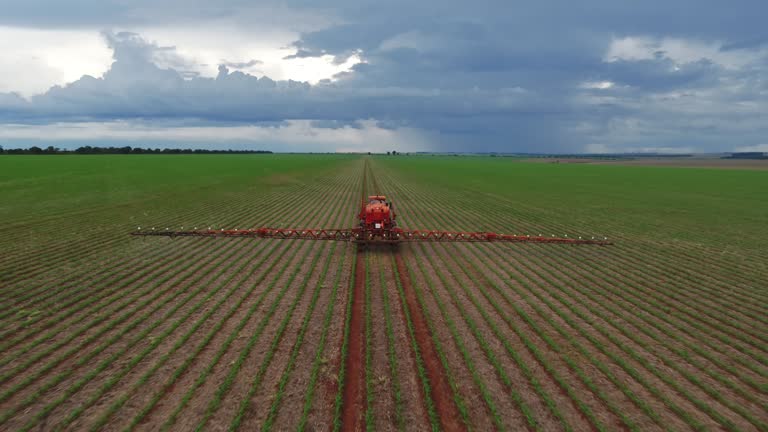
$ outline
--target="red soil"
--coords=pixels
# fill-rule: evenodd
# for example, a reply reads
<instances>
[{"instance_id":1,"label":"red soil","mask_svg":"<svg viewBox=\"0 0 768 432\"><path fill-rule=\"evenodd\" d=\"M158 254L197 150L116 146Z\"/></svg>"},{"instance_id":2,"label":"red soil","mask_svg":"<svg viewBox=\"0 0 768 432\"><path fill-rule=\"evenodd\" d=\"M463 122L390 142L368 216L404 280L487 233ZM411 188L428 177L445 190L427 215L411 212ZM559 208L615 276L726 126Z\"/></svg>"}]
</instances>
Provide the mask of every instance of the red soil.
<instances>
[{"instance_id":1,"label":"red soil","mask_svg":"<svg viewBox=\"0 0 768 432\"><path fill-rule=\"evenodd\" d=\"M354 287L352 302L348 352L345 361L346 367L345 386L343 396L342 422L344 431L359 431L364 429L364 414L366 405L365 394L364 362L365 356L364 333L365 280L366 272L364 254L357 252L356 257L356 265Z\"/></svg>"},{"instance_id":2,"label":"red soil","mask_svg":"<svg viewBox=\"0 0 768 432\"><path fill-rule=\"evenodd\" d=\"M413 325L418 346L423 358L424 364L431 388L431 394L424 397L431 397L440 420L441 431L461 431L466 429L460 418L457 407L451 397L453 393L431 338L430 332L407 273L407 269L401 254L395 254L396 265L405 295L406 303Z\"/></svg>"}]
</instances>

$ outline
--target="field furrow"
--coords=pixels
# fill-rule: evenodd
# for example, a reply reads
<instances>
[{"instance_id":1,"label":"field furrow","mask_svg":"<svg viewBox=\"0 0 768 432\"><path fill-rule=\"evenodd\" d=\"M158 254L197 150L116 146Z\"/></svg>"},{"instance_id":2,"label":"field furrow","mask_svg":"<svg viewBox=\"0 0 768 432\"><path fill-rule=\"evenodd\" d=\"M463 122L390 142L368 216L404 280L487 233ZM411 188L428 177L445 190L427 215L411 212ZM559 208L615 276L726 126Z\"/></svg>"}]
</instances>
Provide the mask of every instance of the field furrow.
<instances>
[{"instance_id":1,"label":"field furrow","mask_svg":"<svg viewBox=\"0 0 768 432\"><path fill-rule=\"evenodd\" d=\"M475 156L283 155L106 156L49 157L46 173L24 172L0 185L16 198L0 207L0 217L10 220L0 231L0 430L175 431L200 430L567 431L768 430L768 255L764 249L768 208L755 185L766 177L757 172L521 162L513 158ZM269 238L129 237L133 229L255 228L358 228L361 205L372 195L385 195L397 213L398 228L578 237L607 236L615 243L609 246L487 242L407 242L370 244ZM56 194L43 192L54 178ZM31 167L39 159L18 159Z\"/></svg>"}]
</instances>

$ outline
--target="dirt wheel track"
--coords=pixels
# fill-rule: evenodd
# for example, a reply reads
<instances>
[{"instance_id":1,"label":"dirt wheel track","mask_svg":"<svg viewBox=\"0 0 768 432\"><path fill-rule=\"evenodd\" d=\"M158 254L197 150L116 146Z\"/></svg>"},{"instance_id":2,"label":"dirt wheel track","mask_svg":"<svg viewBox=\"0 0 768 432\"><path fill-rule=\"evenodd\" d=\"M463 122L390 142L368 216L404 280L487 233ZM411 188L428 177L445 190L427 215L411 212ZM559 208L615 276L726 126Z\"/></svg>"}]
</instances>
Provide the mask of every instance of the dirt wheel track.
<instances>
[{"instance_id":1,"label":"dirt wheel track","mask_svg":"<svg viewBox=\"0 0 768 432\"><path fill-rule=\"evenodd\" d=\"M395 259L399 278L405 294L405 304L411 317L417 343L423 359L432 394L423 396L432 398L440 421L441 430L448 431L461 431L466 430L466 426L462 423L457 407L452 398L453 392L432 341L429 329L413 288L411 282L405 262L400 254L395 253Z\"/></svg>"},{"instance_id":2,"label":"dirt wheel track","mask_svg":"<svg viewBox=\"0 0 768 432\"><path fill-rule=\"evenodd\" d=\"M431 332L412 285L407 266L399 253L393 253L395 264L393 270L404 292L404 299L400 306L404 312L400 314L405 327L409 316L412 324L416 346L412 348L419 351L412 356L421 356L429 388L429 394L424 394L424 387L420 387L422 407L428 405L427 400L433 405L441 431L462 431L467 429L461 418L458 408L452 397L454 393L436 348L433 343ZM365 364L366 356L366 326L365 322L366 306L365 294L367 273L366 254L358 250L356 254L356 260L351 305L347 355L344 361L344 386L342 393L341 430L357 431L364 430L368 404L367 395ZM364 164L362 183L362 202L370 189L379 194L378 184L367 160Z\"/></svg>"},{"instance_id":3,"label":"dirt wheel track","mask_svg":"<svg viewBox=\"0 0 768 432\"><path fill-rule=\"evenodd\" d=\"M364 254L359 251L356 254L356 261L353 290L348 353L345 360L346 370L346 377L343 395L342 424L342 429L346 431L359 431L364 429L364 424L366 401L364 367L365 355L364 332L364 313L365 303L364 298L366 270Z\"/></svg>"}]
</instances>

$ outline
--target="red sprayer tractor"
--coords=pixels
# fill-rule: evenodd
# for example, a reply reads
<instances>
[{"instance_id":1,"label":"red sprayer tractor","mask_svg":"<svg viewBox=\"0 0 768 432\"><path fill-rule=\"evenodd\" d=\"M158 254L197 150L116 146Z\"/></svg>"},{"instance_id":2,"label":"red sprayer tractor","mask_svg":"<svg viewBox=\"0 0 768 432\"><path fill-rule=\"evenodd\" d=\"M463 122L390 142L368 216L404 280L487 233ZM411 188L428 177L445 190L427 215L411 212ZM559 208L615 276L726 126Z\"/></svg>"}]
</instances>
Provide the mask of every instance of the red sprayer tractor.
<instances>
[{"instance_id":1,"label":"red sprayer tractor","mask_svg":"<svg viewBox=\"0 0 768 432\"><path fill-rule=\"evenodd\" d=\"M354 228L326 229L286 228L218 229L178 231L149 229L145 230L140 229L130 234L137 236L157 236L180 237L192 236L201 237L248 237L289 239L352 241L361 244L382 243L397 244L403 242L423 241L430 242L497 242L577 244L611 245L607 238L579 238L537 236L483 232L462 232L431 230L416 230L404 229L397 226L394 205L383 195L371 195L361 202L359 217L359 226Z\"/></svg>"},{"instance_id":2,"label":"red sprayer tractor","mask_svg":"<svg viewBox=\"0 0 768 432\"><path fill-rule=\"evenodd\" d=\"M416 241L429 242L497 242L579 244L608 245L613 244L605 238L590 238L548 237L540 235L536 236L487 232L462 232L431 230L418 230L404 229L397 226L396 214L393 205L385 196L378 193L379 187L374 176L368 177L369 168L367 159L363 172L363 189L358 217L359 225L353 228L321 229L295 228L276 228L266 227L246 229L217 229L178 231L166 230L143 230L139 227L132 235L136 236L199 237L236 237L349 241L362 245L378 243L393 244ZM365 188L370 182L377 194L366 197Z\"/></svg>"}]
</instances>

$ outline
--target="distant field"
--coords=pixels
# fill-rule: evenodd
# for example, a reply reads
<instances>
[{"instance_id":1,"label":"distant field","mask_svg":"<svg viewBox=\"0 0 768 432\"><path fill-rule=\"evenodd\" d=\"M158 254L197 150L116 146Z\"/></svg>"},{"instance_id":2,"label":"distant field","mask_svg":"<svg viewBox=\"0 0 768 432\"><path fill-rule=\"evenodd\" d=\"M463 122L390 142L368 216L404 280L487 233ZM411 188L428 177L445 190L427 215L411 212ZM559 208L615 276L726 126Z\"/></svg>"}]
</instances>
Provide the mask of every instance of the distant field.
<instances>
[{"instance_id":1,"label":"distant field","mask_svg":"<svg viewBox=\"0 0 768 432\"><path fill-rule=\"evenodd\" d=\"M724 159L717 157L664 157L652 158L648 157L636 158L629 157L625 159L607 159L573 158L551 158L527 159L531 162L550 163L601 164L635 166L677 167L704 168L733 169L762 170L768 170L768 159Z\"/></svg>"},{"instance_id":2,"label":"distant field","mask_svg":"<svg viewBox=\"0 0 768 432\"><path fill-rule=\"evenodd\" d=\"M349 418L370 430L684 430L689 429L768 430L768 176L768 171L521 162L506 158L262 155L117 156L0 156L0 430L179 430L338 429ZM360 251L352 244L326 242L194 238L137 240L126 234L137 227L349 227L355 223L361 192L378 190L393 199L402 227L579 236L606 235L617 244L609 247L505 244L410 244ZM362 402L351 406L344 390L361 373ZM359 305L363 320L351 322L350 312ZM363 184L365 159L370 163L368 182ZM434 393L445 382L447 394ZM350 339L364 344L350 349Z\"/></svg>"}]
</instances>

